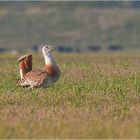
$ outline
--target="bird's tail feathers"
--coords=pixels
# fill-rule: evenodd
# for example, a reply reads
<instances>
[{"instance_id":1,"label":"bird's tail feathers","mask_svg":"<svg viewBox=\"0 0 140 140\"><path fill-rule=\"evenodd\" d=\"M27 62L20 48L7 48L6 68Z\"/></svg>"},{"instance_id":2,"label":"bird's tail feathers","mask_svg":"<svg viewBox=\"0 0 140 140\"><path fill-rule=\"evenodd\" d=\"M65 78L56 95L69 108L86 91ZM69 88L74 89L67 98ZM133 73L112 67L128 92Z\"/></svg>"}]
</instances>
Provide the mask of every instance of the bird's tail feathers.
<instances>
[{"instance_id":1,"label":"bird's tail feathers","mask_svg":"<svg viewBox=\"0 0 140 140\"><path fill-rule=\"evenodd\" d=\"M21 57L18 59L19 63L20 74L21 78L22 79L25 74L32 70L32 54L28 54L26 55L25 55Z\"/></svg>"}]
</instances>

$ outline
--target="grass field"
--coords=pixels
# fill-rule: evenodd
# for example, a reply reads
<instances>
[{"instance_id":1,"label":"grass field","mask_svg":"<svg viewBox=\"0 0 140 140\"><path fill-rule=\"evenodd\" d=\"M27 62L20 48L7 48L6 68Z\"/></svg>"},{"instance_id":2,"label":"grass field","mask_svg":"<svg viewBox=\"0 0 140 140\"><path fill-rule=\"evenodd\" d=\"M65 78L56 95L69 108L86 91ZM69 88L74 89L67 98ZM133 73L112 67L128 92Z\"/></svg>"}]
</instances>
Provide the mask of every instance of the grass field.
<instances>
[{"instance_id":1,"label":"grass field","mask_svg":"<svg viewBox=\"0 0 140 140\"><path fill-rule=\"evenodd\" d=\"M57 61L62 73L60 80L48 89L34 89L31 91L26 92L26 89L18 87L16 83L19 77L17 60L19 56L0 55L0 138L140 138L140 57L138 53L129 53L125 54L121 53L108 54L104 53L100 54L55 54ZM41 55L34 55L34 67L38 68L43 67L44 61Z\"/></svg>"}]
</instances>

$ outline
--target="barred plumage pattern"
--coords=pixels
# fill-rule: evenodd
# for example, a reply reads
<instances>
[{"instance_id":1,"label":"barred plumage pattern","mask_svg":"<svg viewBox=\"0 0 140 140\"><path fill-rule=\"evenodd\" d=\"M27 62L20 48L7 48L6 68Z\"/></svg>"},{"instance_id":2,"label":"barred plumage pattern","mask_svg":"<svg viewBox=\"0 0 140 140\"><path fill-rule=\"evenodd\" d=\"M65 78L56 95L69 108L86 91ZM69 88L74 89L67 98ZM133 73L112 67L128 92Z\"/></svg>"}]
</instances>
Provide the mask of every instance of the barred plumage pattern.
<instances>
[{"instance_id":1,"label":"barred plumage pattern","mask_svg":"<svg viewBox=\"0 0 140 140\"><path fill-rule=\"evenodd\" d=\"M23 79L19 80L18 84L24 87L30 86L33 87L43 87L45 88L49 86L52 82L51 76L49 76L49 74L44 70L39 69L39 70L37 69L35 70L33 70L29 72L25 75Z\"/></svg>"}]
</instances>

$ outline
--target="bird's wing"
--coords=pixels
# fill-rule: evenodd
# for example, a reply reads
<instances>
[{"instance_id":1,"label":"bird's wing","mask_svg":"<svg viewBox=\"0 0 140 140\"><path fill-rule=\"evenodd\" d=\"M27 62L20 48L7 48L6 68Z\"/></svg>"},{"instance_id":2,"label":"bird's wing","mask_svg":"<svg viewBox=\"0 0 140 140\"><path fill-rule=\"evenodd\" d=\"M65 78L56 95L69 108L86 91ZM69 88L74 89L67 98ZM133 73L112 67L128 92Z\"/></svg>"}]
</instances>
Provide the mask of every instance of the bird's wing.
<instances>
[{"instance_id":1,"label":"bird's wing","mask_svg":"<svg viewBox=\"0 0 140 140\"><path fill-rule=\"evenodd\" d=\"M30 86L28 82L27 81L23 79L19 79L18 81L18 85L22 86L23 87L29 87Z\"/></svg>"},{"instance_id":2,"label":"bird's wing","mask_svg":"<svg viewBox=\"0 0 140 140\"><path fill-rule=\"evenodd\" d=\"M46 82L49 76L49 74L44 70L34 70L29 72L25 75L25 77L24 78L27 83L31 86L42 86L40 85L44 84L45 80Z\"/></svg>"}]
</instances>

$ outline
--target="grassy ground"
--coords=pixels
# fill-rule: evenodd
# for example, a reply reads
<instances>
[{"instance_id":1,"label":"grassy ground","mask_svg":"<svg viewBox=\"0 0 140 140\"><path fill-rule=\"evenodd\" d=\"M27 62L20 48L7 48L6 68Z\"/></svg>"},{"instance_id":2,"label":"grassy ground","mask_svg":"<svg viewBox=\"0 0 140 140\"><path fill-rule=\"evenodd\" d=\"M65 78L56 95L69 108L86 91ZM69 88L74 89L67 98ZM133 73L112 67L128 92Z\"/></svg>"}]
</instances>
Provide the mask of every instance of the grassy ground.
<instances>
[{"instance_id":1,"label":"grassy ground","mask_svg":"<svg viewBox=\"0 0 140 140\"><path fill-rule=\"evenodd\" d=\"M17 86L16 82L19 77L18 70L18 64L17 62L18 56L1 55L0 58L0 138L140 138L140 56L137 54L70 54L63 54L59 55L55 54L62 73L61 78L56 84L47 89L35 89L32 91L24 92L27 90ZM44 61L39 55L35 55L34 60L34 67L38 68L43 67Z\"/></svg>"}]
</instances>

